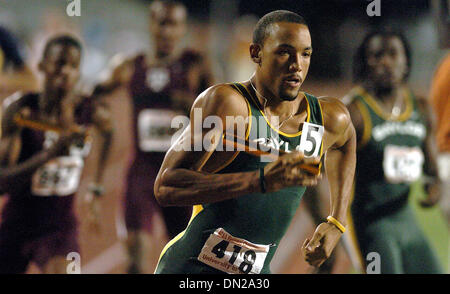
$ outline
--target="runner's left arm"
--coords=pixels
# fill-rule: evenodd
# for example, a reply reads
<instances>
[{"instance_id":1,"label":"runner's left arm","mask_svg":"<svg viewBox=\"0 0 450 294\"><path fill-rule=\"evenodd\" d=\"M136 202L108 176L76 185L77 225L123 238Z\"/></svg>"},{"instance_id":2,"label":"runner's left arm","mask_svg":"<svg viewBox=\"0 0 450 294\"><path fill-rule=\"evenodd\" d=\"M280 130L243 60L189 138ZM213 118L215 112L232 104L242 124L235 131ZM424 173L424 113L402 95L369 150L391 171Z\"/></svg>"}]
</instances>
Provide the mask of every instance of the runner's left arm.
<instances>
[{"instance_id":1,"label":"runner's left arm","mask_svg":"<svg viewBox=\"0 0 450 294\"><path fill-rule=\"evenodd\" d=\"M324 114L324 125L326 130L327 136L324 140L324 147L326 151L325 160L325 165L330 191L330 201L331 207L330 216L340 224L344 228L340 228L332 221L324 222L319 225L310 240L306 239L302 247L306 261L312 265L318 267L330 256L345 229L347 212L350 202L351 192L356 164L356 132L351 120L350 115L344 104L338 100L333 98L326 98L321 101Z\"/></svg>"}]
</instances>

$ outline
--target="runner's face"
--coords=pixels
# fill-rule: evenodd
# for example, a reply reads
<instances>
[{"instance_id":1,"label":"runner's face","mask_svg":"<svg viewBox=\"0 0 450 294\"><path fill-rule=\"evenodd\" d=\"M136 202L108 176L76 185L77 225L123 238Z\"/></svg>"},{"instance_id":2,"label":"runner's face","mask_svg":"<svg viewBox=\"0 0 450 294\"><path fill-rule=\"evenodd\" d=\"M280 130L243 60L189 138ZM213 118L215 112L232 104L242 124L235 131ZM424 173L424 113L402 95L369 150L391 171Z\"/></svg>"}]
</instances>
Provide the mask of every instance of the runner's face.
<instances>
[{"instance_id":1,"label":"runner's face","mask_svg":"<svg viewBox=\"0 0 450 294\"><path fill-rule=\"evenodd\" d=\"M384 37L386 36L375 36L369 41L366 52L368 71L368 79L373 81L378 88L389 89L399 85L403 82L407 69L407 59L404 46L402 42L398 37L394 36Z\"/></svg>"},{"instance_id":2,"label":"runner's face","mask_svg":"<svg viewBox=\"0 0 450 294\"><path fill-rule=\"evenodd\" d=\"M281 22L271 25L268 29L269 31L261 49L261 65L260 63L261 76L264 84L273 95L279 97L283 100L292 101L298 96L301 86L307 75L309 67L312 52L311 39L308 27L302 24Z\"/></svg>"},{"instance_id":3,"label":"runner's face","mask_svg":"<svg viewBox=\"0 0 450 294\"><path fill-rule=\"evenodd\" d=\"M45 80L46 86L51 90L68 92L72 90L78 81L80 74L80 69L81 53L78 48L69 45L55 44L49 48L47 55L41 63L40 67L45 76Z\"/></svg>"},{"instance_id":4,"label":"runner's face","mask_svg":"<svg viewBox=\"0 0 450 294\"><path fill-rule=\"evenodd\" d=\"M156 47L157 52L161 55L166 56L171 54L185 33L186 25L186 12L184 8L180 6L162 6L161 8L153 12L151 22L150 28Z\"/></svg>"}]
</instances>

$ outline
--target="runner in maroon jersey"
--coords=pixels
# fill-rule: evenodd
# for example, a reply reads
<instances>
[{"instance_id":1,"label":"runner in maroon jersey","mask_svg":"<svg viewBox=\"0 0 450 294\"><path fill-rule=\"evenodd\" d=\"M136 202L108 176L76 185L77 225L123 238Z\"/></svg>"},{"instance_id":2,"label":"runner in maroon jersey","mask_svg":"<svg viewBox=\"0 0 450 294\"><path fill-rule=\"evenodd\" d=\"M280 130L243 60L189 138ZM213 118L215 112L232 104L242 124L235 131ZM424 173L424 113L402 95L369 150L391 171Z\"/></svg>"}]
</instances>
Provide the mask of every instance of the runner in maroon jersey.
<instances>
[{"instance_id":1,"label":"runner in maroon jersey","mask_svg":"<svg viewBox=\"0 0 450 294\"><path fill-rule=\"evenodd\" d=\"M179 48L180 42L185 33L187 12L184 5L175 1L154 1L150 7L150 29L155 50L148 54L140 54L131 58L121 60L113 59L116 63L108 79L95 88L94 95L104 95L122 87L128 88L133 104L134 157L127 176L125 203L125 220L128 231L128 243L130 262L129 273L153 272L161 248L153 249L151 244L155 244L155 220L161 212L164 219L169 237L172 238L182 231L186 226L191 214L191 207L175 207L161 209L154 198L153 189L155 179L166 152L170 146L173 133L178 129L171 129L171 120L177 115L188 115L192 103L198 94L213 83L211 71L206 59L200 54L192 50ZM150 268L146 269L143 256L150 255Z\"/></svg>"},{"instance_id":2,"label":"runner in maroon jersey","mask_svg":"<svg viewBox=\"0 0 450 294\"><path fill-rule=\"evenodd\" d=\"M3 104L2 133L0 144L0 189L8 194L8 200L2 212L2 221L0 225L0 273L25 273L29 262L35 262L44 273L65 273L68 263L66 256L72 252L80 252L77 237L77 221L74 211L74 196L79 186L85 158L89 152L91 139L84 129L90 125L98 126L103 137L103 152L99 159L99 166L94 189L99 195L101 191L100 186L111 135L111 125L106 107L93 99L78 96L74 90L80 74L81 46L79 40L64 34L48 41L39 68L44 75L43 93L23 94L19 92L7 98Z\"/></svg>"}]
</instances>

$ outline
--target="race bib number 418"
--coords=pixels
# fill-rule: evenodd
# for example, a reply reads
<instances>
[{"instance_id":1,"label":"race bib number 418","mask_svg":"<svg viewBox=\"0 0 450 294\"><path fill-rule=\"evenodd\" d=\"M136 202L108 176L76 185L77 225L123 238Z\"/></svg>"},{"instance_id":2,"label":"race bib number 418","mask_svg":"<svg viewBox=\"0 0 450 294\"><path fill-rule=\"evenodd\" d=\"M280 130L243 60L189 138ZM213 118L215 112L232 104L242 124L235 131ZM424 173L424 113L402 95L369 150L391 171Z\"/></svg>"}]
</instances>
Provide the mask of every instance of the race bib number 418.
<instances>
[{"instance_id":1,"label":"race bib number 418","mask_svg":"<svg viewBox=\"0 0 450 294\"><path fill-rule=\"evenodd\" d=\"M264 265L265 260L269 251L270 245L264 245L254 244L246 240L234 237L221 228L219 228L207 239L198 257L198 260L214 268L227 273L234 274L259 274Z\"/></svg>"}]
</instances>

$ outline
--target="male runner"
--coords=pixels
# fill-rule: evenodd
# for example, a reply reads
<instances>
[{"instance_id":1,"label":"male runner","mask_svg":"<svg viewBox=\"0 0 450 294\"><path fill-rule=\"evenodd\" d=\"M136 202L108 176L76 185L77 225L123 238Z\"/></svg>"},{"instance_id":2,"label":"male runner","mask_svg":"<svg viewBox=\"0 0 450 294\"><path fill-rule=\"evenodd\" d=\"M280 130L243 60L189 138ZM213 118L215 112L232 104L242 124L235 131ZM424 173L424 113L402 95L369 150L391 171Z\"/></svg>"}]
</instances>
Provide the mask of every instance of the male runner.
<instances>
[{"instance_id":1,"label":"male runner","mask_svg":"<svg viewBox=\"0 0 450 294\"><path fill-rule=\"evenodd\" d=\"M390 32L373 32L364 39L355 56L354 67L355 81L360 85L351 91L345 99L350 102L349 109L357 133L358 143L357 162L354 197L351 208L357 241L362 254L361 259L365 261L368 254L372 252L379 254L381 263L381 273L441 273L440 268L436 258L414 217L412 209L408 203L408 196L410 192L410 184L425 175L424 182L428 197L420 202L425 208L433 205L438 201L440 193L432 143L434 131L429 108L425 100L416 98L408 87L407 82L411 66L410 48L402 35Z\"/></svg>"},{"instance_id":2,"label":"male runner","mask_svg":"<svg viewBox=\"0 0 450 294\"><path fill-rule=\"evenodd\" d=\"M311 239L304 242L302 248L306 260L313 266L320 266L330 255L345 229L345 217L349 200L355 165L356 138L350 117L344 105L335 98L317 98L301 91L301 85L305 79L309 68L312 51L311 39L308 27L302 17L289 11L274 11L262 17L256 25L249 54L256 65L255 75L245 82L233 84L220 84L210 88L198 97L192 108L190 125L167 153L155 184L155 195L161 205L195 205L188 228L167 244L162 253L156 273L270 273L270 262L299 204L306 187L316 184L320 176L306 172L299 167L303 164L315 165L319 163L323 154L331 192L331 211L327 221L320 224ZM242 152L227 152L204 148L198 151L197 142L211 142L220 147L223 132L240 135L239 116L245 120L245 136L251 143L255 140L265 146L276 148L288 153L269 163L264 159ZM200 127L198 121L205 123L214 118L225 127L211 130ZM237 121L231 124L226 124L227 117Z\"/></svg>"},{"instance_id":3,"label":"male runner","mask_svg":"<svg viewBox=\"0 0 450 294\"><path fill-rule=\"evenodd\" d=\"M111 136L111 124L107 110L104 106L90 98L80 97L74 90L80 74L80 65L82 50L80 42L71 36L64 35L48 40L39 67L44 76L43 93L17 93L7 98L3 104L2 127L2 138L0 142L0 189L8 193L9 198L2 212L2 221L0 225L0 273L24 273L29 263L33 260L44 273L65 273L67 265L66 257L71 252L80 252L77 237L77 227L73 204L75 194L79 186L85 158L89 152L92 141L84 129L91 124L98 127L103 138L103 151L99 159L99 166L95 184L91 186L93 192L100 195L102 190L100 185Z\"/></svg>"},{"instance_id":4,"label":"male runner","mask_svg":"<svg viewBox=\"0 0 450 294\"><path fill-rule=\"evenodd\" d=\"M109 93L121 87L127 87L132 98L133 110L134 158L128 172L125 196L125 220L128 231L128 247L130 262L129 273L153 272L157 261L159 250L154 249L160 241L155 232L156 219L160 217L161 209L154 198L153 189L155 179L166 152L170 146L172 136L171 121L177 114L187 115L196 96L204 89L212 84L212 74L205 58L193 50L180 48L180 42L186 31L187 10L182 3L174 1L154 1L150 6L150 30L155 49L148 54L141 54L119 62L108 79L95 88L94 95L101 95ZM173 238L186 227L191 211L191 207L172 207L161 210L169 236ZM147 270L146 261L150 262Z\"/></svg>"}]
</instances>

